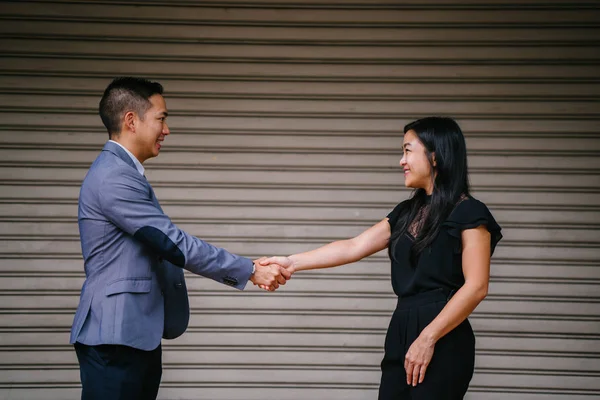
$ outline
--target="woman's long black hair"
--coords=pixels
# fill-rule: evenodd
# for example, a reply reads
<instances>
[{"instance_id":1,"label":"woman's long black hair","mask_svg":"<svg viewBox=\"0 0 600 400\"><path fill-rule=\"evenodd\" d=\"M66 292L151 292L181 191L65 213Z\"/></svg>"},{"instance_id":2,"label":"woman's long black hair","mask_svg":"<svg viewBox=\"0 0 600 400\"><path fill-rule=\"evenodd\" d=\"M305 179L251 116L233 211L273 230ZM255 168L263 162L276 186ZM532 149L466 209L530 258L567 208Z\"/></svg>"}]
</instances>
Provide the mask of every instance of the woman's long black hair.
<instances>
[{"instance_id":1,"label":"woman's long black hair","mask_svg":"<svg viewBox=\"0 0 600 400\"><path fill-rule=\"evenodd\" d=\"M427 117L407 124L404 128L404 134L412 130L424 146L431 166L432 177L434 181L433 190L430 200L429 211L411 249L411 259L415 267L419 256L434 240L439 233L441 224L445 221L463 195L469 196L469 188L466 145L463 134L459 126L453 119L445 117ZM410 199L404 201L389 243L390 258L394 259L394 248L399 238L406 234L411 223L415 218L421 207L425 205L428 200L426 190L419 188L414 191ZM433 165L434 153L436 166Z\"/></svg>"}]
</instances>

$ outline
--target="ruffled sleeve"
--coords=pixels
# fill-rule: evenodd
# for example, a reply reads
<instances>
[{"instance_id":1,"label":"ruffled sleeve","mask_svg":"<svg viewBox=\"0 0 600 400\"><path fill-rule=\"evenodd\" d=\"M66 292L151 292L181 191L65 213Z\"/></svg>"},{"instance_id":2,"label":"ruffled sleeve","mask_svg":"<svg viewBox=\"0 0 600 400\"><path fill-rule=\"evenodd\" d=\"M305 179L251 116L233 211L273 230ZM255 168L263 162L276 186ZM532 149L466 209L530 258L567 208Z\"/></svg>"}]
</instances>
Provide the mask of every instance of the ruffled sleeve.
<instances>
[{"instance_id":1,"label":"ruffled sleeve","mask_svg":"<svg viewBox=\"0 0 600 400\"><path fill-rule=\"evenodd\" d=\"M404 202L399 203L387 216L389 224L392 229L394 228L404 208L407 203L407 201L402 201Z\"/></svg>"},{"instance_id":2,"label":"ruffled sleeve","mask_svg":"<svg viewBox=\"0 0 600 400\"><path fill-rule=\"evenodd\" d=\"M448 233L456 238L461 239L461 233L463 230L475 228L484 224L491 235L491 253L492 255L498 242L502 239L501 228L498 224L485 204L473 198L469 198L459 203L442 226L446 228Z\"/></svg>"}]
</instances>

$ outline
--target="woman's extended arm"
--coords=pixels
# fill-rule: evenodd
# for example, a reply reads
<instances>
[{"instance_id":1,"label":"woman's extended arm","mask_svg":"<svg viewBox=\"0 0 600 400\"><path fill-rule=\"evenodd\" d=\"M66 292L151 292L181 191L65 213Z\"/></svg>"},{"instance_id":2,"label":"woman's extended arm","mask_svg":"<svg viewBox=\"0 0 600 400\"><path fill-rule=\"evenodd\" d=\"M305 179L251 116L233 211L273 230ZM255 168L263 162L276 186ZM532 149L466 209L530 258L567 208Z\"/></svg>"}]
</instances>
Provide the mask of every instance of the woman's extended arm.
<instances>
[{"instance_id":1,"label":"woman's extended arm","mask_svg":"<svg viewBox=\"0 0 600 400\"><path fill-rule=\"evenodd\" d=\"M462 265L465 283L450 300L436 317L421 333L408 350L405 360L405 367L407 374L407 383L414 386L423 381L427 367L433 355L434 346L437 341L464 321L487 295L490 271L491 243L491 236L484 225L477 228L464 230L461 235L463 245L462 252Z\"/></svg>"},{"instance_id":2,"label":"woman's extended arm","mask_svg":"<svg viewBox=\"0 0 600 400\"><path fill-rule=\"evenodd\" d=\"M260 262L262 265L277 264L293 272L304 270L333 267L354 262L382 250L387 247L391 233L391 229L387 217L352 239L336 241L323 246L314 250L285 257L272 257L265 259Z\"/></svg>"}]
</instances>

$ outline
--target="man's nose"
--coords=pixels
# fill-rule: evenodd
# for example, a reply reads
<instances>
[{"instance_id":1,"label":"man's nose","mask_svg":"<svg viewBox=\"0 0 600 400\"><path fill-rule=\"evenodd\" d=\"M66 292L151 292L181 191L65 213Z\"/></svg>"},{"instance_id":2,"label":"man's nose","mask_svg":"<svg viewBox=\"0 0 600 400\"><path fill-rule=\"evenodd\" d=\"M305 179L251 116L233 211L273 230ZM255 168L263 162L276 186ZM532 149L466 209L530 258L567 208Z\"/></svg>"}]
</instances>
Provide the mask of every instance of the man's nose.
<instances>
[{"instance_id":1,"label":"man's nose","mask_svg":"<svg viewBox=\"0 0 600 400\"><path fill-rule=\"evenodd\" d=\"M169 135L170 133L170 131L166 122L165 122L163 126L163 131L161 132L165 135Z\"/></svg>"}]
</instances>

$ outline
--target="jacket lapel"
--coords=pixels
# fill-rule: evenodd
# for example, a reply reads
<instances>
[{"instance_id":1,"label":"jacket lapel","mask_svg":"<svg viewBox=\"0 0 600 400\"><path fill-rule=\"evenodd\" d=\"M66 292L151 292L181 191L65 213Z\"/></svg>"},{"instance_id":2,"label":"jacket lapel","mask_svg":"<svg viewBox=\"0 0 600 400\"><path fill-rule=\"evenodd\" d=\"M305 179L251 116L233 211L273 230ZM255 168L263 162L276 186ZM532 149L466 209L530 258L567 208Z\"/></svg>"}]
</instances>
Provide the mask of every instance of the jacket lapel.
<instances>
[{"instance_id":1,"label":"jacket lapel","mask_svg":"<svg viewBox=\"0 0 600 400\"><path fill-rule=\"evenodd\" d=\"M105 144L102 151L107 151L112 153L125 162L137 171L136 165L128 154L118 145L110 141ZM145 176L144 177L145 180L150 192L152 201L157 207L160 211L164 213L156 197L152 187L147 180Z\"/></svg>"},{"instance_id":2,"label":"jacket lapel","mask_svg":"<svg viewBox=\"0 0 600 400\"><path fill-rule=\"evenodd\" d=\"M108 141L104 146L102 150L102 151L106 151L110 152L114 154L133 168L137 170L137 169L133 161L127 153L118 145L112 142Z\"/></svg>"}]
</instances>

